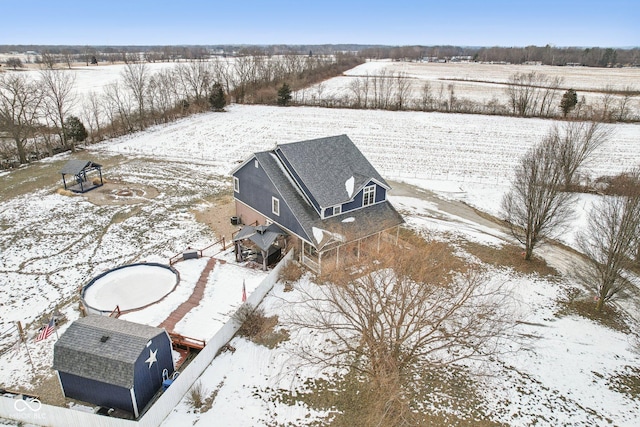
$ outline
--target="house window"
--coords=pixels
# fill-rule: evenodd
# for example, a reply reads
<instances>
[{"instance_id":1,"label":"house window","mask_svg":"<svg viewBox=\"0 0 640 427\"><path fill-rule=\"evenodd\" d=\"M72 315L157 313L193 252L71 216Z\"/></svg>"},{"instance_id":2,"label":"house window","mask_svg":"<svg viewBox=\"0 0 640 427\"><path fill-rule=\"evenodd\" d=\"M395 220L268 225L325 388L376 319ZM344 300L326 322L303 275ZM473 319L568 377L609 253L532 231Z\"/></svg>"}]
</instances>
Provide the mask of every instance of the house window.
<instances>
[{"instance_id":1,"label":"house window","mask_svg":"<svg viewBox=\"0 0 640 427\"><path fill-rule=\"evenodd\" d=\"M258 159L254 160L254 164L255 168L258 168L259 166L258 160L256 160Z\"/></svg>"},{"instance_id":2,"label":"house window","mask_svg":"<svg viewBox=\"0 0 640 427\"><path fill-rule=\"evenodd\" d=\"M333 209L333 215L337 215L341 214L341 206L339 205L340 206L335 206Z\"/></svg>"},{"instance_id":3,"label":"house window","mask_svg":"<svg viewBox=\"0 0 640 427\"><path fill-rule=\"evenodd\" d=\"M272 197L272 213L279 216L279 199L275 197Z\"/></svg>"},{"instance_id":4,"label":"house window","mask_svg":"<svg viewBox=\"0 0 640 427\"><path fill-rule=\"evenodd\" d=\"M368 206L374 203L375 199L375 185L371 185L364 188L363 193L363 207Z\"/></svg>"},{"instance_id":5,"label":"house window","mask_svg":"<svg viewBox=\"0 0 640 427\"><path fill-rule=\"evenodd\" d=\"M239 179L236 177L233 178L234 188L234 192L240 193L239 192Z\"/></svg>"}]
</instances>

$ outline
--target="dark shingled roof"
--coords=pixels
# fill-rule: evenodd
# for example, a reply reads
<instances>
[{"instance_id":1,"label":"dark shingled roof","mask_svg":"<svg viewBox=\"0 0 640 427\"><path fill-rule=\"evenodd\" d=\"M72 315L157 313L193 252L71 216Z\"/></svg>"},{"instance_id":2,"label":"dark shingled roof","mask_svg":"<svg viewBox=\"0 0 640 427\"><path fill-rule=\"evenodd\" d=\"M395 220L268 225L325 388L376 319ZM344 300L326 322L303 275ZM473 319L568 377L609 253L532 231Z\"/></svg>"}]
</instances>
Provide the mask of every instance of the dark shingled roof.
<instances>
[{"instance_id":1,"label":"dark shingled roof","mask_svg":"<svg viewBox=\"0 0 640 427\"><path fill-rule=\"evenodd\" d=\"M255 243L259 248L265 251L268 251L269 247L274 243L278 236L285 235L287 234L279 226L274 223L267 226L266 225L252 226L244 226L233 239L234 242L241 240L248 239Z\"/></svg>"},{"instance_id":2,"label":"dark shingled roof","mask_svg":"<svg viewBox=\"0 0 640 427\"><path fill-rule=\"evenodd\" d=\"M286 171L283 165L274 153L270 151L255 153L255 157L277 189L282 197L282 201L287 205L305 232L299 236L311 243L318 249L326 248L337 241L328 233L321 232L324 237L319 242L316 237L320 229L335 233L345 237L347 241L356 240L399 225L404 222L401 216L388 201L352 211L322 220ZM380 177L381 183L386 183Z\"/></svg>"},{"instance_id":3,"label":"dark shingled roof","mask_svg":"<svg viewBox=\"0 0 640 427\"><path fill-rule=\"evenodd\" d=\"M102 166L96 163L90 161L82 160L69 160L62 169L60 173L64 175L76 175L83 171L83 170L87 169L101 168Z\"/></svg>"},{"instance_id":4,"label":"dark shingled roof","mask_svg":"<svg viewBox=\"0 0 640 427\"><path fill-rule=\"evenodd\" d=\"M133 387L134 375L134 364L146 347L148 341L166 331L162 329L105 316L91 315L73 322L54 345L54 354L53 369L86 378L127 388ZM106 341L102 342L102 337L109 337Z\"/></svg>"},{"instance_id":5,"label":"dark shingled roof","mask_svg":"<svg viewBox=\"0 0 640 427\"><path fill-rule=\"evenodd\" d=\"M372 179L376 181L386 188L390 187L346 134L278 145L276 150L280 150L315 199L322 208L344 203L350 200L355 193ZM345 184L352 176L354 180L354 190L352 195L348 193Z\"/></svg>"}]
</instances>

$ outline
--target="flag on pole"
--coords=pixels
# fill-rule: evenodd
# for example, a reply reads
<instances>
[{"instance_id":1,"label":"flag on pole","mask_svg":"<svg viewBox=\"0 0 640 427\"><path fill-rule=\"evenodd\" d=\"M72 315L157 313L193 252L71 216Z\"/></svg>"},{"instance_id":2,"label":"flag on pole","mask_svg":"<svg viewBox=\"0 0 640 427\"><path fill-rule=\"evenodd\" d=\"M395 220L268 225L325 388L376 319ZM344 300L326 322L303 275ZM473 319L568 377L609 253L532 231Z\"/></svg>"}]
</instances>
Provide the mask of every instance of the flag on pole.
<instances>
[{"instance_id":1,"label":"flag on pole","mask_svg":"<svg viewBox=\"0 0 640 427\"><path fill-rule=\"evenodd\" d=\"M245 282L243 279L242 297L242 302L246 302L247 297L246 293Z\"/></svg>"},{"instance_id":2,"label":"flag on pole","mask_svg":"<svg viewBox=\"0 0 640 427\"><path fill-rule=\"evenodd\" d=\"M53 317L52 317L48 324L41 329L37 337L36 338L36 342L39 341L43 340L47 338L54 332L55 326L55 321Z\"/></svg>"}]
</instances>

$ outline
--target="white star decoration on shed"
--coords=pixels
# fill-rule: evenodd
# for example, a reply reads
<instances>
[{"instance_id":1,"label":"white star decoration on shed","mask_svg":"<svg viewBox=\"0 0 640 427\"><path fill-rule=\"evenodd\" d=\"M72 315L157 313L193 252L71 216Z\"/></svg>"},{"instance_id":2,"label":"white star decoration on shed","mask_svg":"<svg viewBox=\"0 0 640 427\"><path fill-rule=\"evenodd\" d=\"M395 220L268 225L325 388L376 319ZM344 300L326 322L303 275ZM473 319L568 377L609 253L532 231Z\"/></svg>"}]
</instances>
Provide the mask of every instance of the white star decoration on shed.
<instances>
[{"instance_id":1,"label":"white star decoration on shed","mask_svg":"<svg viewBox=\"0 0 640 427\"><path fill-rule=\"evenodd\" d=\"M156 355L158 350L156 349L155 351L151 350L150 351L150 355L148 359L144 361L146 362L144 363L149 363L149 369L157 360L157 359Z\"/></svg>"}]
</instances>

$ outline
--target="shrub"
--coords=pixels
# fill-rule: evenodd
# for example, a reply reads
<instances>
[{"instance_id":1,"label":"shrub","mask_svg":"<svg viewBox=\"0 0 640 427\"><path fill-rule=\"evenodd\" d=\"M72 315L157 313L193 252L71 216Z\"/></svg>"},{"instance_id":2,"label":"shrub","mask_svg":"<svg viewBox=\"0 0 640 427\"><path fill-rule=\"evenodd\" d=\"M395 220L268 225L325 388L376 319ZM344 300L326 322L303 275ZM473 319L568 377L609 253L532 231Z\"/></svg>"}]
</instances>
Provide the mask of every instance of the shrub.
<instances>
[{"instance_id":1,"label":"shrub","mask_svg":"<svg viewBox=\"0 0 640 427\"><path fill-rule=\"evenodd\" d=\"M200 381L197 381L191 388L188 393L187 398L187 402L191 407L195 409L199 409L204 405L204 399L205 391L204 387Z\"/></svg>"},{"instance_id":2,"label":"shrub","mask_svg":"<svg viewBox=\"0 0 640 427\"><path fill-rule=\"evenodd\" d=\"M252 305L245 303L239 308L233 316L235 320L242 324L238 332L240 335L251 338L260 333L266 320L266 317L263 309L259 307L255 309Z\"/></svg>"},{"instance_id":3,"label":"shrub","mask_svg":"<svg viewBox=\"0 0 640 427\"><path fill-rule=\"evenodd\" d=\"M73 196L74 194L72 191L61 188L60 188L56 190L56 193L60 195L67 196Z\"/></svg>"},{"instance_id":4,"label":"shrub","mask_svg":"<svg viewBox=\"0 0 640 427\"><path fill-rule=\"evenodd\" d=\"M294 261L290 261L285 267L280 270L279 276L279 280L283 282L285 287L285 291L289 291L293 289L292 284L296 282L301 278L305 271L300 264Z\"/></svg>"}]
</instances>

